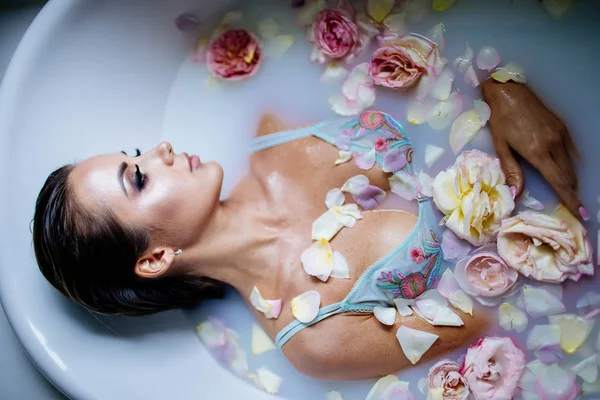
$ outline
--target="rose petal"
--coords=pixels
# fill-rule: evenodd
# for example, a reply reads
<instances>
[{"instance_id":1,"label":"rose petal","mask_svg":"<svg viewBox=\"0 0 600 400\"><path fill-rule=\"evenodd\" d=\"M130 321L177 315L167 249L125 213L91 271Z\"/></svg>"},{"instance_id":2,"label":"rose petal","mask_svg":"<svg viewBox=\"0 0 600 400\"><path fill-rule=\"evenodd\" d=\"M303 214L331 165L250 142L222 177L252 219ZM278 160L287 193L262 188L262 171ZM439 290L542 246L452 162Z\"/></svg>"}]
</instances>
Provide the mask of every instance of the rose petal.
<instances>
[{"instance_id":1,"label":"rose petal","mask_svg":"<svg viewBox=\"0 0 600 400\"><path fill-rule=\"evenodd\" d=\"M461 290L457 291L449 294L448 299L453 306L463 312L473 316L473 302L470 296Z\"/></svg>"},{"instance_id":2,"label":"rose petal","mask_svg":"<svg viewBox=\"0 0 600 400\"><path fill-rule=\"evenodd\" d=\"M228 11L224 16L221 22L221 26L234 24L242 21L243 19L243 13L240 11Z\"/></svg>"},{"instance_id":3,"label":"rose petal","mask_svg":"<svg viewBox=\"0 0 600 400\"><path fill-rule=\"evenodd\" d=\"M432 190L434 178L428 174L422 171L421 170L418 176L418 177L421 187L420 193L424 196L427 197L433 197L433 188Z\"/></svg>"},{"instance_id":4,"label":"rose petal","mask_svg":"<svg viewBox=\"0 0 600 400\"><path fill-rule=\"evenodd\" d=\"M256 372L256 382L258 387L262 389L266 392L273 395L278 393L283 380L281 377L264 367L259 367Z\"/></svg>"},{"instance_id":5,"label":"rose petal","mask_svg":"<svg viewBox=\"0 0 600 400\"><path fill-rule=\"evenodd\" d=\"M300 257L304 270L308 274L316 277L325 282L332 273L334 262L332 249L327 239L318 239L310 247L303 251Z\"/></svg>"},{"instance_id":6,"label":"rose petal","mask_svg":"<svg viewBox=\"0 0 600 400\"><path fill-rule=\"evenodd\" d=\"M481 120L477 113L473 108L460 115L452 124L450 135L450 144L452 151L456 154L461 151L464 146L472 140L479 131L483 125Z\"/></svg>"},{"instance_id":7,"label":"rose petal","mask_svg":"<svg viewBox=\"0 0 600 400\"><path fill-rule=\"evenodd\" d=\"M444 36L445 29L443 23L439 23L430 28L425 35L428 38L434 42L437 46L440 51L442 51L445 49L446 43Z\"/></svg>"},{"instance_id":8,"label":"rose petal","mask_svg":"<svg viewBox=\"0 0 600 400\"><path fill-rule=\"evenodd\" d=\"M534 287L529 285L525 285L522 290L523 296L523 301L525 309L529 315L535 318L536 317L546 316L554 314L559 314L565 312L566 308L560 299L556 297L548 291L540 287Z\"/></svg>"},{"instance_id":9,"label":"rose petal","mask_svg":"<svg viewBox=\"0 0 600 400\"><path fill-rule=\"evenodd\" d=\"M521 202L524 206L532 209L537 211L541 211L544 209L544 205L538 200L531 196L527 190L524 190L521 196L520 195Z\"/></svg>"},{"instance_id":10,"label":"rose petal","mask_svg":"<svg viewBox=\"0 0 600 400\"><path fill-rule=\"evenodd\" d=\"M593 327L593 321L587 320L577 315L571 314L548 316L550 324L554 325L559 327L561 332L560 347L568 354L574 354L587 339Z\"/></svg>"},{"instance_id":11,"label":"rose petal","mask_svg":"<svg viewBox=\"0 0 600 400\"><path fill-rule=\"evenodd\" d=\"M454 80L455 76L453 72L449 68L445 68L438 77L436 81L433 85L430 93L432 97L443 102L449 98L452 91L452 84Z\"/></svg>"},{"instance_id":12,"label":"rose petal","mask_svg":"<svg viewBox=\"0 0 600 400\"><path fill-rule=\"evenodd\" d=\"M393 8L395 4L395 0L367 0L366 7L367 14L374 20L379 23L383 22L385 18L389 15Z\"/></svg>"},{"instance_id":13,"label":"rose petal","mask_svg":"<svg viewBox=\"0 0 600 400\"><path fill-rule=\"evenodd\" d=\"M512 305L508 303L504 303L499 306L498 313L499 323L502 328L508 331L515 329L518 332L522 332L526 328L528 323L528 319L526 315L520 310Z\"/></svg>"},{"instance_id":14,"label":"rose petal","mask_svg":"<svg viewBox=\"0 0 600 400\"><path fill-rule=\"evenodd\" d=\"M438 326L454 326L456 327L465 325L460 316L449 308L447 307L440 307L436 313L431 325Z\"/></svg>"},{"instance_id":15,"label":"rose petal","mask_svg":"<svg viewBox=\"0 0 600 400\"><path fill-rule=\"evenodd\" d=\"M374 314L378 321L385 325L390 325L388 326L394 325L396 317L396 312L397 312L396 308L390 307L375 306L373 310Z\"/></svg>"},{"instance_id":16,"label":"rose petal","mask_svg":"<svg viewBox=\"0 0 600 400\"><path fill-rule=\"evenodd\" d=\"M341 95L337 94L330 97L328 101L333 111L337 114L343 116L351 116L359 114L363 109L359 105L354 102L350 102L345 98Z\"/></svg>"},{"instance_id":17,"label":"rose petal","mask_svg":"<svg viewBox=\"0 0 600 400\"><path fill-rule=\"evenodd\" d=\"M384 399L384 394L389 387L399 382L398 378L394 375L388 375L381 378L376 382L367 395L365 400L379 400Z\"/></svg>"},{"instance_id":18,"label":"rose petal","mask_svg":"<svg viewBox=\"0 0 600 400\"><path fill-rule=\"evenodd\" d=\"M418 388L421 393L426 394L428 394L427 393L429 389L428 384L428 379L426 378L420 378L418 382Z\"/></svg>"},{"instance_id":19,"label":"rose petal","mask_svg":"<svg viewBox=\"0 0 600 400\"><path fill-rule=\"evenodd\" d=\"M261 20L258 24L257 30L258 34L262 39L266 40L271 39L275 37L279 34L279 24L272 18L268 18Z\"/></svg>"},{"instance_id":20,"label":"rose petal","mask_svg":"<svg viewBox=\"0 0 600 400\"><path fill-rule=\"evenodd\" d=\"M480 82L475 71L475 70L472 65L472 64L468 66L466 71L464 75L464 79L465 83L466 83L473 87L476 87L480 85Z\"/></svg>"},{"instance_id":21,"label":"rose petal","mask_svg":"<svg viewBox=\"0 0 600 400\"><path fill-rule=\"evenodd\" d=\"M352 158L353 153L351 151L339 150L338 153L338 157L335 162L335 165L337 165L345 163L351 160Z\"/></svg>"},{"instance_id":22,"label":"rose petal","mask_svg":"<svg viewBox=\"0 0 600 400\"><path fill-rule=\"evenodd\" d=\"M303 7L299 8L295 19L297 24L301 26L307 26L311 25L315 21L317 14L321 11L326 8L326 4L325 0L308 1Z\"/></svg>"},{"instance_id":23,"label":"rose petal","mask_svg":"<svg viewBox=\"0 0 600 400\"><path fill-rule=\"evenodd\" d=\"M197 29L200 24L200 20L194 15L189 13L184 13L175 18L175 23L178 29L183 32L193 31L193 30Z\"/></svg>"},{"instance_id":24,"label":"rose petal","mask_svg":"<svg viewBox=\"0 0 600 400\"><path fill-rule=\"evenodd\" d=\"M354 67L350 72L347 78L342 86L342 95L348 100L354 101L358 100L359 96L358 92L360 87L367 85L372 85L373 81L369 73L369 63L363 63Z\"/></svg>"},{"instance_id":25,"label":"rose petal","mask_svg":"<svg viewBox=\"0 0 600 400\"><path fill-rule=\"evenodd\" d=\"M267 319L277 319L280 314L281 310L281 299L273 300L265 300L256 286L254 286L250 296L250 301L254 308L259 311L263 313Z\"/></svg>"},{"instance_id":26,"label":"rose petal","mask_svg":"<svg viewBox=\"0 0 600 400\"><path fill-rule=\"evenodd\" d=\"M265 41L263 47L263 53L265 57L277 60L290 49L294 42L296 38L292 35L278 35L273 38Z\"/></svg>"},{"instance_id":27,"label":"rose petal","mask_svg":"<svg viewBox=\"0 0 600 400\"><path fill-rule=\"evenodd\" d=\"M224 345L219 355L222 360L231 366L235 373L241 376L247 376L248 372L248 366L246 353L239 343L239 337L236 332L229 328L225 328L226 340L225 347Z\"/></svg>"},{"instance_id":28,"label":"rose petal","mask_svg":"<svg viewBox=\"0 0 600 400\"><path fill-rule=\"evenodd\" d=\"M425 148L425 164L430 168L446 151L445 149L434 145L428 144L427 144Z\"/></svg>"},{"instance_id":29,"label":"rose petal","mask_svg":"<svg viewBox=\"0 0 600 400\"><path fill-rule=\"evenodd\" d=\"M414 300L412 299L396 298L394 301L397 310L402 317L406 317L412 315L413 313L412 309L409 306L414 304Z\"/></svg>"},{"instance_id":30,"label":"rose petal","mask_svg":"<svg viewBox=\"0 0 600 400\"><path fill-rule=\"evenodd\" d=\"M561 362L564 357L564 353L558 345L551 345L547 346L543 346L536 350L535 349L534 355L543 363L547 365L556 364Z\"/></svg>"},{"instance_id":31,"label":"rose petal","mask_svg":"<svg viewBox=\"0 0 600 400\"><path fill-rule=\"evenodd\" d=\"M463 104L463 99L461 93L455 90L447 100L436 103L432 108L427 116L427 122L433 129L440 130L446 129L460 114L462 112Z\"/></svg>"},{"instance_id":32,"label":"rose petal","mask_svg":"<svg viewBox=\"0 0 600 400\"><path fill-rule=\"evenodd\" d=\"M342 396L339 392L335 391L329 391L331 392L327 392L325 396L325 400L343 400Z\"/></svg>"},{"instance_id":33,"label":"rose petal","mask_svg":"<svg viewBox=\"0 0 600 400\"><path fill-rule=\"evenodd\" d=\"M312 240L319 240L323 239L329 242L344 226L336 214L335 209L330 209L323 214L313 222L312 229Z\"/></svg>"},{"instance_id":34,"label":"rose petal","mask_svg":"<svg viewBox=\"0 0 600 400\"><path fill-rule=\"evenodd\" d=\"M527 348L530 350L535 350L542 347L547 346L558 345L560 342L560 327L553 325L535 325L530 332L527 339Z\"/></svg>"},{"instance_id":35,"label":"rose petal","mask_svg":"<svg viewBox=\"0 0 600 400\"><path fill-rule=\"evenodd\" d=\"M338 188L334 188L329 191L326 195L325 203L328 209L330 209L334 206L340 206L344 203L345 199L343 192Z\"/></svg>"},{"instance_id":36,"label":"rose petal","mask_svg":"<svg viewBox=\"0 0 600 400\"><path fill-rule=\"evenodd\" d=\"M350 178L342 185L341 189L343 192L347 192L353 195L358 194L361 190L369 185L369 180L367 176L360 174L362 175L356 175Z\"/></svg>"},{"instance_id":37,"label":"rose petal","mask_svg":"<svg viewBox=\"0 0 600 400\"><path fill-rule=\"evenodd\" d=\"M588 314L592 312L600 307L600 294L593 292L586 292L579 298L576 304L576 307L581 314Z\"/></svg>"},{"instance_id":38,"label":"rose petal","mask_svg":"<svg viewBox=\"0 0 600 400\"><path fill-rule=\"evenodd\" d=\"M575 374L579 376L585 381L589 383L593 383L597 381L598 377L598 356L595 354L581 361L577 364L572 367L571 369Z\"/></svg>"},{"instance_id":39,"label":"rose petal","mask_svg":"<svg viewBox=\"0 0 600 400\"><path fill-rule=\"evenodd\" d=\"M263 328L256 323L252 323L252 343L251 341L252 352L255 355L259 355L268 351L275 350L276 347L273 341Z\"/></svg>"},{"instance_id":40,"label":"rose petal","mask_svg":"<svg viewBox=\"0 0 600 400\"><path fill-rule=\"evenodd\" d=\"M542 0L542 4L548 13L552 18L556 20L560 20L572 7L574 3L574 0Z\"/></svg>"},{"instance_id":41,"label":"rose petal","mask_svg":"<svg viewBox=\"0 0 600 400\"><path fill-rule=\"evenodd\" d=\"M422 75L415 89L415 99L418 101L424 101L427 97L431 91L436 80L435 76L431 75Z\"/></svg>"},{"instance_id":42,"label":"rose petal","mask_svg":"<svg viewBox=\"0 0 600 400\"><path fill-rule=\"evenodd\" d=\"M444 11L451 7L454 4L455 0L433 0L432 5L432 7L434 10L439 12Z\"/></svg>"},{"instance_id":43,"label":"rose petal","mask_svg":"<svg viewBox=\"0 0 600 400\"><path fill-rule=\"evenodd\" d=\"M408 29L406 27L406 18L407 16L405 12L397 12L391 14L385 18L382 24L384 26L386 35L387 34L401 35L408 32Z\"/></svg>"},{"instance_id":44,"label":"rose petal","mask_svg":"<svg viewBox=\"0 0 600 400\"><path fill-rule=\"evenodd\" d=\"M484 70L490 72L500 64L501 60L500 56L498 52L494 47L489 46L485 46L480 49L477 55L476 60L476 64L479 69Z\"/></svg>"},{"instance_id":45,"label":"rose petal","mask_svg":"<svg viewBox=\"0 0 600 400\"><path fill-rule=\"evenodd\" d=\"M398 330L396 336L405 355L412 364L416 364L439 337L439 336L431 333L417 330L402 325Z\"/></svg>"},{"instance_id":46,"label":"rose petal","mask_svg":"<svg viewBox=\"0 0 600 400\"><path fill-rule=\"evenodd\" d=\"M400 170L405 167L407 163L406 152L402 149L393 149L386 152L383 160L382 167L383 172L389 173L389 172L393 173Z\"/></svg>"},{"instance_id":47,"label":"rose petal","mask_svg":"<svg viewBox=\"0 0 600 400\"><path fill-rule=\"evenodd\" d=\"M212 348L224 346L226 342L226 336L223 327L216 324L210 319L196 326L196 330L199 337L202 341L208 348Z\"/></svg>"},{"instance_id":48,"label":"rose petal","mask_svg":"<svg viewBox=\"0 0 600 400\"><path fill-rule=\"evenodd\" d=\"M524 68L517 64L511 62L504 66L497 69L491 76L495 80L504 83L510 80L519 83L526 83L526 80Z\"/></svg>"},{"instance_id":49,"label":"rose petal","mask_svg":"<svg viewBox=\"0 0 600 400\"><path fill-rule=\"evenodd\" d=\"M317 291L309 290L294 298L290 303L293 316L302 323L309 323L317 317L320 308L321 296Z\"/></svg>"},{"instance_id":50,"label":"rose petal","mask_svg":"<svg viewBox=\"0 0 600 400\"><path fill-rule=\"evenodd\" d=\"M553 365L548 367L542 375L538 379L536 383L536 393L540 396L541 400L574 400L578 393L576 383L574 377L567 371L557 365Z\"/></svg>"},{"instance_id":51,"label":"rose petal","mask_svg":"<svg viewBox=\"0 0 600 400\"><path fill-rule=\"evenodd\" d=\"M482 123L482 126L485 126L489 120L491 115L491 110L489 106L485 101L481 100L474 100L474 106L473 108L479 117Z\"/></svg>"},{"instance_id":52,"label":"rose petal","mask_svg":"<svg viewBox=\"0 0 600 400\"><path fill-rule=\"evenodd\" d=\"M458 260L463 258L467 256L472 249L472 245L468 242L459 238L450 230L446 229L442 234L442 241L441 248L445 259L454 260Z\"/></svg>"},{"instance_id":53,"label":"rose petal","mask_svg":"<svg viewBox=\"0 0 600 400\"><path fill-rule=\"evenodd\" d=\"M336 62L329 63L320 79L321 82L326 83L331 83L343 80L349 75L349 71L340 64Z\"/></svg>"},{"instance_id":54,"label":"rose petal","mask_svg":"<svg viewBox=\"0 0 600 400\"><path fill-rule=\"evenodd\" d=\"M454 65L457 70L461 73L465 73L466 72L468 67L471 65L474 54L467 41L464 55L457 57L454 61Z\"/></svg>"},{"instance_id":55,"label":"rose petal","mask_svg":"<svg viewBox=\"0 0 600 400\"><path fill-rule=\"evenodd\" d=\"M346 259L340 252L334 251L333 254L333 268L330 276L333 278L350 279L349 266Z\"/></svg>"},{"instance_id":56,"label":"rose petal","mask_svg":"<svg viewBox=\"0 0 600 400\"><path fill-rule=\"evenodd\" d=\"M355 163L358 168L364 170L370 170L374 166L376 158L376 152L375 148L373 148L366 152L357 152L355 155Z\"/></svg>"},{"instance_id":57,"label":"rose petal","mask_svg":"<svg viewBox=\"0 0 600 400\"><path fill-rule=\"evenodd\" d=\"M409 172L403 171L399 171L392 175L389 179L390 187L392 192L405 199L410 201L416 199L421 189L420 183L417 177Z\"/></svg>"},{"instance_id":58,"label":"rose petal","mask_svg":"<svg viewBox=\"0 0 600 400\"><path fill-rule=\"evenodd\" d=\"M407 111L407 121L415 125L419 125L425 122L432 109L434 105L433 100L427 99L422 101L414 100L410 102Z\"/></svg>"},{"instance_id":59,"label":"rose petal","mask_svg":"<svg viewBox=\"0 0 600 400\"><path fill-rule=\"evenodd\" d=\"M371 210L377 207L382 203L386 196L386 192L380 188L372 185L367 186L362 188L357 194L353 196L354 201L362 208L365 210Z\"/></svg>"},{"instance_id":60,"label":"rose petal","mask_svg":"<svg viewBox=\"0 0 600 400\"><path fill-rule=\"evenodd\" d=\"M524 390L523 394L525 391L532 392L536 391L535 390L535 384L537 380L537 375L532 372L527 368L523 371L523 373L519 381L518 387L519 387ZM536 396L535 400L538 400Z\"/></svg>"}]
</instances>

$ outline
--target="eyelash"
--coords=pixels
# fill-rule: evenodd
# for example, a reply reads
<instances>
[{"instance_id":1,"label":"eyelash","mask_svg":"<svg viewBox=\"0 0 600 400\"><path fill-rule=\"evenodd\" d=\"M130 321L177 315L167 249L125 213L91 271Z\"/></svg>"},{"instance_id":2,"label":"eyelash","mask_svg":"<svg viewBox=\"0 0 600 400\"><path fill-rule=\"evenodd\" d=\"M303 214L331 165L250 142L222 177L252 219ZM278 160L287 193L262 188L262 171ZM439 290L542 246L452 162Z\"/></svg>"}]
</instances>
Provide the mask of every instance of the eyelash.
<instances>
[{"instance_id":1,"label":"eyelash","mask_svg":"<svg viewBox=\"0 0 600 400\"><path fill-rule=\"evenodd\" d=\"M136 169L135 176L135 185L138 191L142 191L145 185L146 181L146 175L142 173L138 165L135 165Z\"/></svg>"}]
</instances>

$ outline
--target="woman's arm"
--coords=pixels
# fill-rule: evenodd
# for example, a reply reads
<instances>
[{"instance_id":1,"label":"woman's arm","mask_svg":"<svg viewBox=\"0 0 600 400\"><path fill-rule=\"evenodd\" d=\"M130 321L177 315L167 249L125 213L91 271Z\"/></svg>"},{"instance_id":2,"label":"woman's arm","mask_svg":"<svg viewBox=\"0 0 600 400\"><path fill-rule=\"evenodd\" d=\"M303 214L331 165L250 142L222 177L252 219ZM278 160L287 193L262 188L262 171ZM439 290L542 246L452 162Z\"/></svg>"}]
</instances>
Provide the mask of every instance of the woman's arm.
<instances>
[{"instance_id":1,"label":"woman's arm","mask_svg":"<svg viewBox=\"0 0 600 400\"><path fill-rule=\"evenodd\" d=\"M539 100L537 96L525 85L512 82L501 83L489 78L482 85L482 96L491 108L490 126L495 149L507 177L507 184L513 187L517 197L523 189L523 175L513 151L520 155L539 171L556 192L561 200L573 214L587 220L590 215L579 199L577 193L577 177L569 156L577 156L578 153L565 124Z\"/></svg>"},{"instance_id":2,"label":"woman's arm","mask_svg":"<svg viewBox=\"0 0 600 400\"><path fill-rule=\"evenodd\" d=\"M465 323L463 327L443 327L430 325L417 316L402 317L398 314L394 326L384 326L371 314L367 315L345 314L337 315L299 333L295 339L297 342L293 349L293 354L285 353L289 360L301 373L321 379L342 380L370 378L379 377L396 372L412 365L404 354L396 337L396 333L401 325L435 334L440 337L423 356L421 361L434 358L465 345L473 343L484 333L488 326L488 322L482 313L474 312L475 318L456 310Z\"/></svg>"}]
</instances>

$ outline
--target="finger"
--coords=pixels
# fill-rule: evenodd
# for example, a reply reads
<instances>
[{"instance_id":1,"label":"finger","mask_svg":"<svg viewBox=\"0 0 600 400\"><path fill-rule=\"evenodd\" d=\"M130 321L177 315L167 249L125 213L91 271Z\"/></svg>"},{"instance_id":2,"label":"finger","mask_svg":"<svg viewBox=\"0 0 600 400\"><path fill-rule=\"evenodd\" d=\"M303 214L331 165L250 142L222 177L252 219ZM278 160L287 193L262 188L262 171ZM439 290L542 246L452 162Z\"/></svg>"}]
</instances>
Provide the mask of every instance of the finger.
<instances>
[{"instance_id":1,"label":"finger","mask_svg":"<svg viewBox=\"0 0 600 400\"><path fill-rule=\"evenodd\" d=\"M588 212L580 201L567 176L556 163L549 153L548 155L537 159L534 167L543 175L545 179L553 188L558 195L560 199L573 215L585 219L583 220L588 220L590 216Z\"/></svg>"},{"instance_id":2,"label":"finger","mask_svg":"<svg viewBox=\"0 0 600 400\"><path fill-rule=\"evenodd\" d=\"M569 156L567 154L565 149L561 148L557 148L551 151L551 155L557 165L562 172L566 175L566 179L570 182L570 185L573 190L577 190L578 184L578 179Z\"/></svg>"},{"instance_id":3,"label":"finger","mask_svg":"<svg viewBox=\"0 0 600 400\"><path fill-rule=\"evenodd\" d=\"M568 155L573 159L578 160L582 159L579 151L577 147L573 141L568 131L566 130L565 129L564 136L565 144L567 151Z\"/></svg>"},{"instance_id":4,"label":"finger","mask_svg":"<svg viewBox=\"0 0 600 400\"><path fill-rule=\"evenodd\" d=\"M522 192L524 184L523 174L519 164L506 141L502 140L495 140L494 143L495 149L503 169L506 176L507 184L510 188L514 200Z\"/></svg>"}]
</instances>

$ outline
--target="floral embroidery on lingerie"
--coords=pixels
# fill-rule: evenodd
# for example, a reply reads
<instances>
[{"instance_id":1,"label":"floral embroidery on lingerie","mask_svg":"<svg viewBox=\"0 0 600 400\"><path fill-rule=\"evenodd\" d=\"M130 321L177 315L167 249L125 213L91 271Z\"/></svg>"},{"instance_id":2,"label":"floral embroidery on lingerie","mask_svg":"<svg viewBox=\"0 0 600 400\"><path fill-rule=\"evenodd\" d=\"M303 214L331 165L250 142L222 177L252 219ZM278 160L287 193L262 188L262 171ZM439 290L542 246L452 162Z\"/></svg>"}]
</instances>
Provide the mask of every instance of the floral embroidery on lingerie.
<instances>
[{"instance_id":1,"label":"floral embroidery on lingerie","mask_svg":"<svg viewBox=\"0 0 600 400\"><path fill-rule=\"evenodd\" d=\"M423 247L415 247L410 251L411 259L417 264L422 264L419 271L412 272L406 275L396 269L389 271L382 271L380 276L377 280L376 286L394 295L394 298L401 298L412 299L417 297L433 285L432 278L437 274L437 270L432 277L432 272L436 266L440 253L440 244L434 232L430 229L431 240L425 240Z\"/></svg>"}]
</instances>

